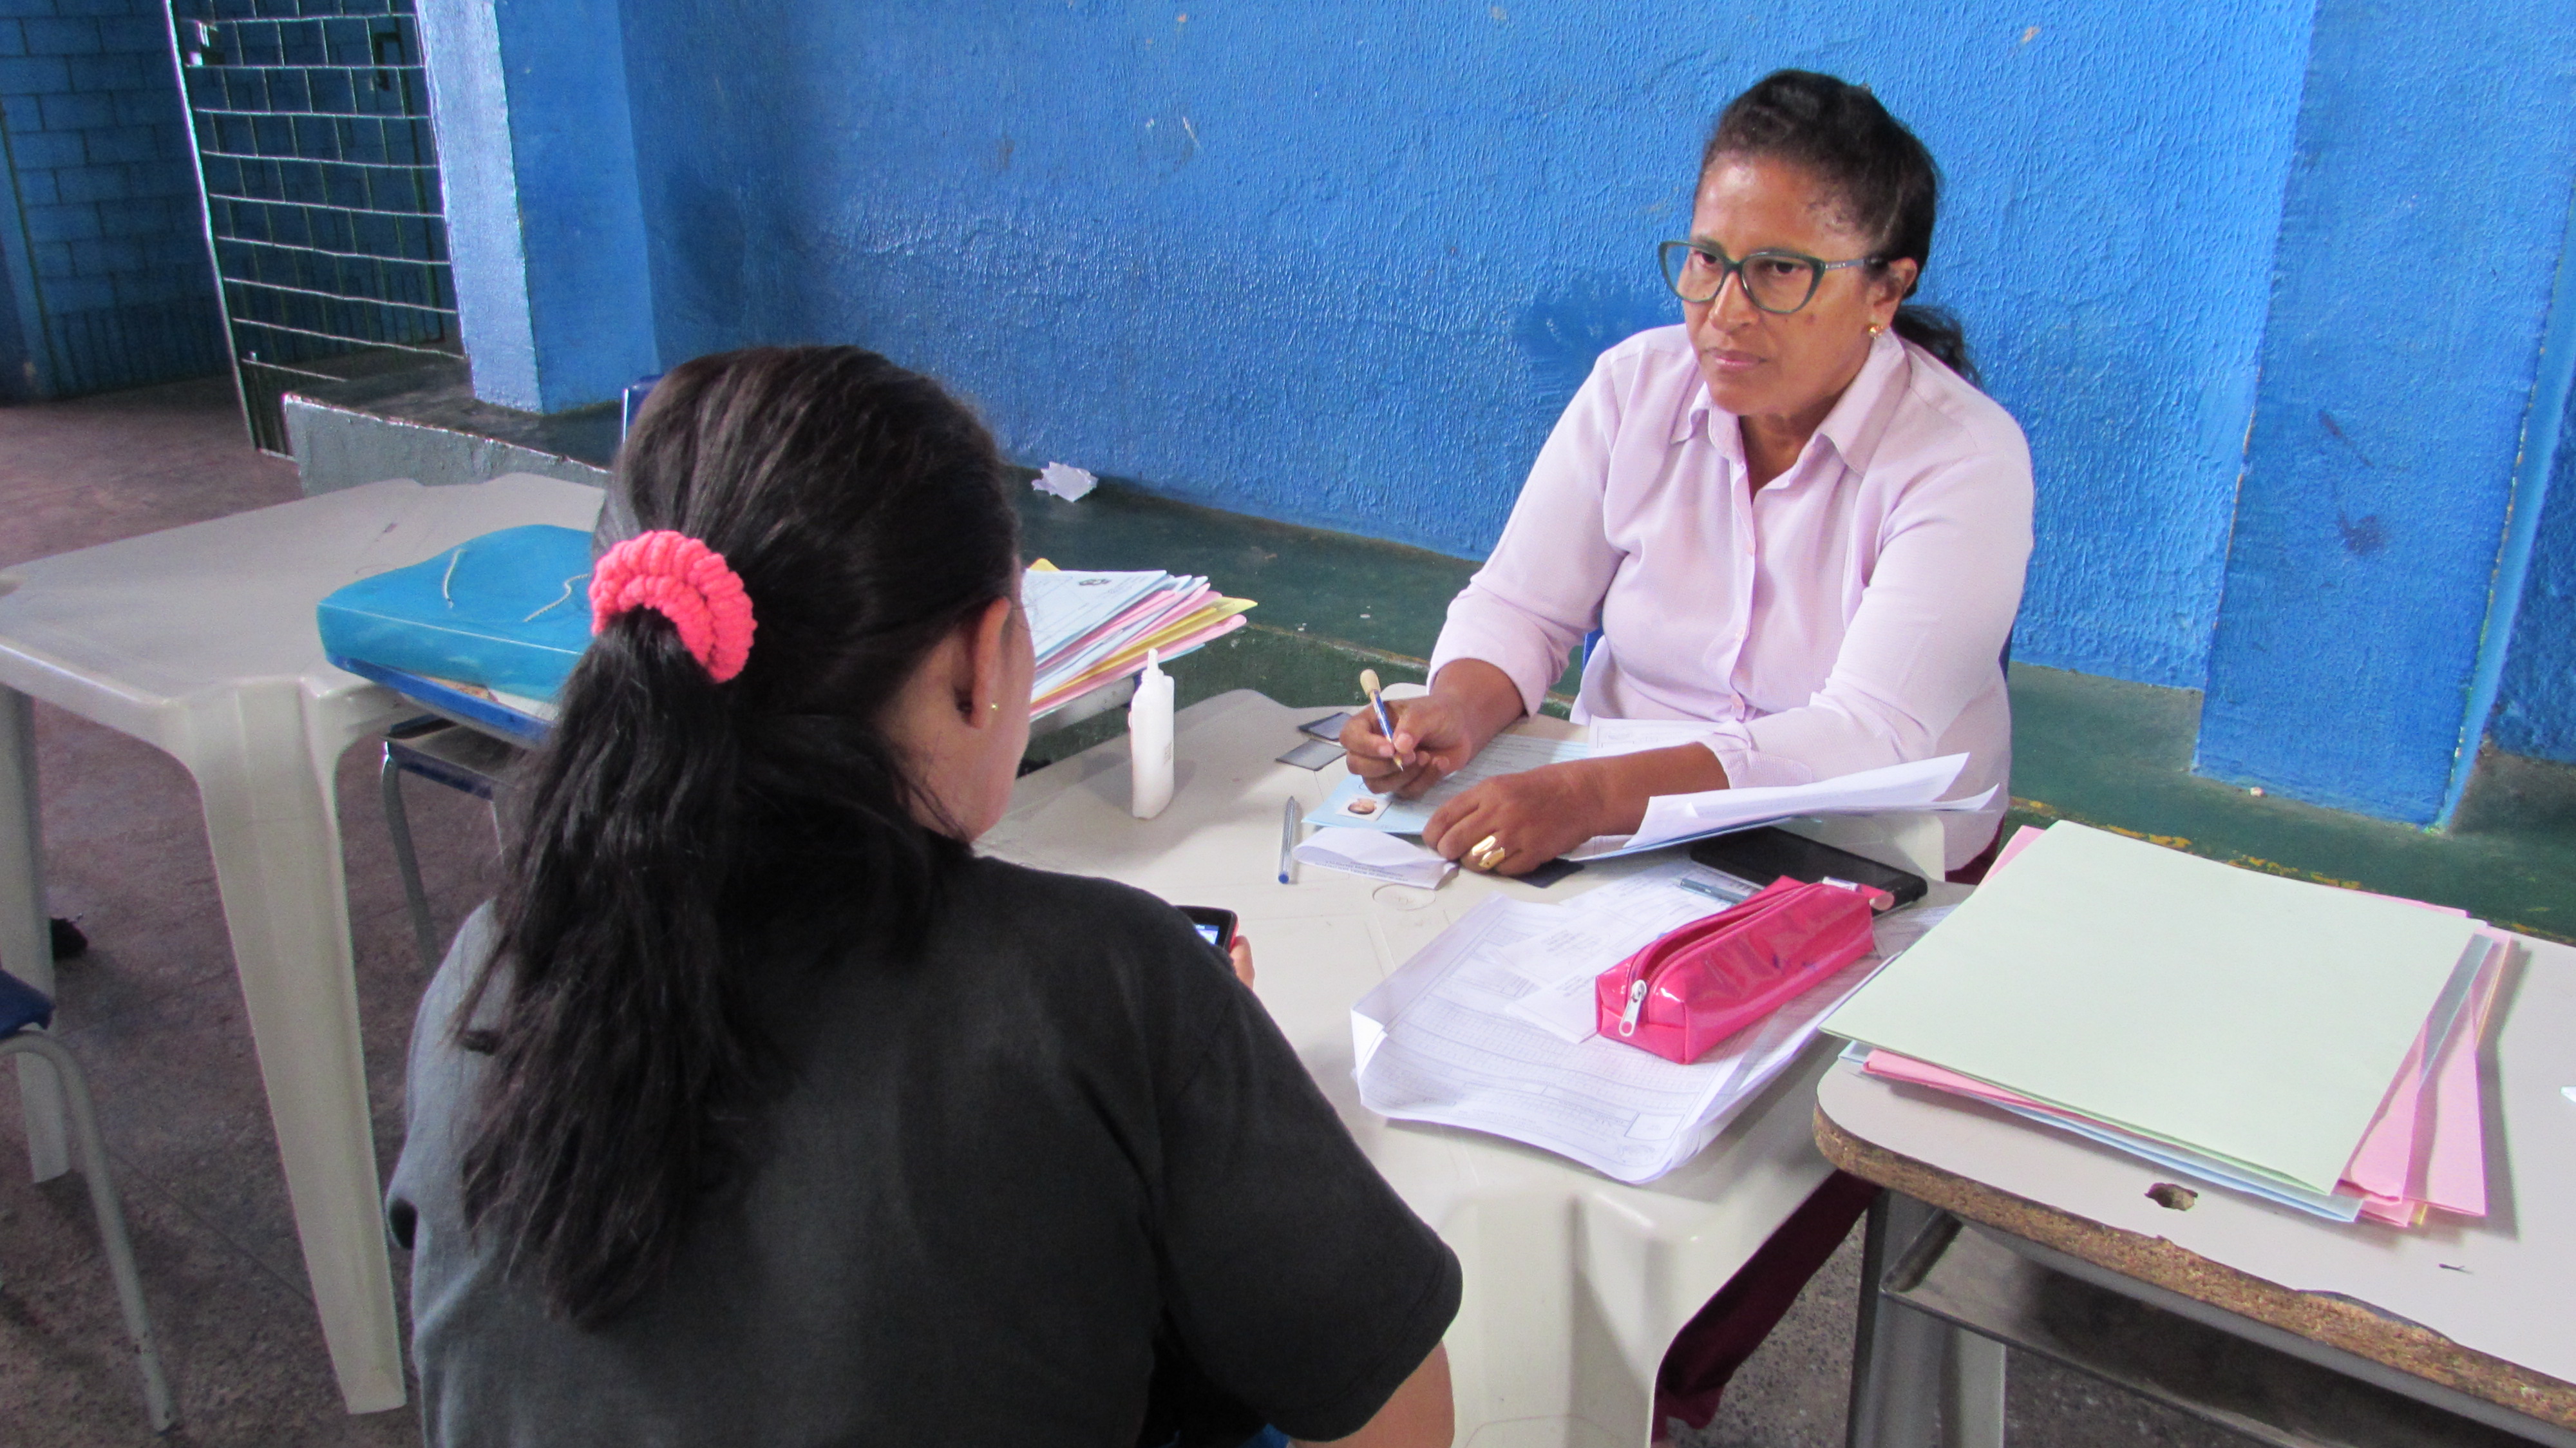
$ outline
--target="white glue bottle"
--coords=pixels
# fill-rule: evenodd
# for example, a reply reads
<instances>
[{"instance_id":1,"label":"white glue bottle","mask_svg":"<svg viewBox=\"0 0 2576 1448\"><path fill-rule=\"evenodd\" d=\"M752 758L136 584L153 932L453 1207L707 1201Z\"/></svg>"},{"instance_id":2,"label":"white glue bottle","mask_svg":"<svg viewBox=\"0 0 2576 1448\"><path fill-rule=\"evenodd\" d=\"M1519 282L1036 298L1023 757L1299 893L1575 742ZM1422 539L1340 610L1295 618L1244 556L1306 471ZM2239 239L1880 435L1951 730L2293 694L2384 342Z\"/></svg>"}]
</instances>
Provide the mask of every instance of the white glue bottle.
<instances>
[{"instance_id":1,"label":"white glue bottle","mask_svg":"<svg viewBox=\"0 0 2576 1448\"><path fill-rule=\"evenodd\" d=\"M1158 816L1169 804L1174 788L1173 718L1174 682L1159 667L1159 651L1149 650L1146 667L1139 677L1128 715L1131 761L1131 814L1140 820Z\"/></svg>"}]
</instances>

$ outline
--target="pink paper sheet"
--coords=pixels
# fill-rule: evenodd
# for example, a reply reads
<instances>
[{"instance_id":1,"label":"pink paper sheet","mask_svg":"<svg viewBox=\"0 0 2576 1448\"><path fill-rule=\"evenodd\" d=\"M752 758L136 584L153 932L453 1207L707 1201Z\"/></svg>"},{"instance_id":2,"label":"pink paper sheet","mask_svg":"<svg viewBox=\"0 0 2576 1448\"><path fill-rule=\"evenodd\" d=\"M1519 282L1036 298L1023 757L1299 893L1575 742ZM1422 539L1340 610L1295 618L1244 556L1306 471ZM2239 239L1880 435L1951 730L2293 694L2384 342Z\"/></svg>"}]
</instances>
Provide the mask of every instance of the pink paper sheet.
<instances>
[{"instance_id":1,"label":"pink paper sheet","mask_svg":"<svg viewBox=\"0 0 2576 1448\"><path fill-rule=\"evenodd\" d=\"M2363 1197L2362 1215L2397 1226L2416 1226L2427 1206L2465 1216L2482 1217L2486 1211L2482 1105L2477 1070L2477 1053L2511 945L2502 932L2482 930L2491 947L2470 991L2426 1071L2423 1062L2431 1043L2429 1020L2393 1081L2389 1093L2347 1166L2342 1184ZM1863 1066L1868 1073L2077 1120L2088 1119L1910 1058L1874 1050ZM1988 874L2001 870L2041 835L2039 827L2024 826L2004 845ZM2402 901L2440 914L2465 915L2465 910L2417 901Z\"/></svg>"},{"instance_id":2,"label":"pink paper sheet","mask_svg":"<svg viewBox=\"0 0 2576 1448\"><path fill-rule=\"evenodd\" d=\"M2042 835L2044 831L2040 827L2025 825L2018 830L1999 852L1993 864L1989 866L1988 875L2010 863L2014 858Z\"/></svg>"},{"instance_id":3,"label":"pink paper sheet","mask_svg":"<svg viewBox=\"0 0 2576 1448\"><path fill-rule=\"evenodd\" d=\"M2481 931L2496 943L2469 1003L2463 1007L2463 1015L2475 1012L2467 1030L2458 1033L2435 1060L2435 1107L2430 1158L2419 1190L2409 1192L2444 1210L2470 1216L2484 1216L2487 1210L2483 1117L2478 1059L2513 944L2500 931Z\"/></svg>"},{"instance_id":4,"label":"pink paper sheet","mask_svg":"<svg viewBox=\"0 0 2576 1448\"><path fill-rule=\"evenodd\" d=\"M1167 614L1174 618L1185 617L1188 611L1215 594L1212 585L1203 584L1188 591L1163 590L1149 593L1126 610L1061 646L1049 656L1058 659L1074 655L1105 637L1151 618Z\"/></svg>"}]
</instances>

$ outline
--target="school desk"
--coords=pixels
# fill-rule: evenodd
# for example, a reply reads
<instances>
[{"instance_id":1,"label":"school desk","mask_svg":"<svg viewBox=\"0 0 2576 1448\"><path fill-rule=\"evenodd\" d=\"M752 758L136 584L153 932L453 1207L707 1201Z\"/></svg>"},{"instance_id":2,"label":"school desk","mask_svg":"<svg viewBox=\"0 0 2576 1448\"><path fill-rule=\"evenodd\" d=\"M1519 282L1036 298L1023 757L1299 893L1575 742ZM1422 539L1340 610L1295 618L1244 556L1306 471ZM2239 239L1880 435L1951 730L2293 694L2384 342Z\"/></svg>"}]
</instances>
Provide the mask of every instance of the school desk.
<instances>
[{"instance_id":1,"label":"school desk","mask_svg":"<svg viewBox=\"0 0 2576 1448\"><path fill-rule=\"evenodd\" d=\"M334 790L335 763L347 746L408 710L394 694L324 662L314 612L323 595L362 576L420 561L487 531L534 522L589 529L603 495L595 488L522 474L473 485L427 488L402 480L375 483L0 569L0 966L44 990L52 989L30 701L36 698L159 747L188 767L198 786L221 898L315 1304L344 1400L353 1413L401 1406L405 1393L367 1097ZM22 1065L21 1083L37 1180L66 1170L59 1104L49 1072Z\"/></svg>"},{"instance_id":2,"label":"school desk","mask_svg":"<svg viewBox=\"0 0 2576 1448\"><path fill-rule=\"evenodd\" d=\"M2541 1443L2576 1448L2576 1102L2563 1093L2576 1079L2576 949L2522 936L2482 1054L2490 1214L2475 1220L2434 1214L2423 1228L2341 1225L2189 1179L1988 1107L1893 1085L1838 1061L1822 1080L1814 1126L1822 1150L1837 1166L1888 1188L1871 1218L1850 1437L1853 1448L1914 1448L1928 1440L1927 1407L1939 1397L1976 1431L1950 1442L2001 1442L2002 1342L2040 1353L2266 1443L2352 1445Z\"/></svg>"},{"instance_id":3,"label":"school desk","mask_svg":"<svg viewBox=\"0 0 2576 1448\"><path fill-rule=\"evenodd\" d=\"M1361 1105L1353 1079L1352 1003L1490 892L1561 901L1652 862L1655 856L1594 863L1547 890L1464 872L1433 892L1301 865L1292 885L1276 881L1283 801L1294 796L1310 813L1344 772L1338 763L1318 773L1274 761L1302 738L1294 727L1332 708L1289 708L1247 690L1194 704L1176 715L1175 798L1154 821L1131 819L1126 743L1117 738L1020 780L1009 815L982 843L987 852L1034 866L1125 881L1173 902L1233 909L1255 948L1259 994L1373 1163L1463 1260L1465 1299L1448 1337L1461 1444L1506 1448L1644 1444L1656 1369L1672 1336L1829 1174L1810 1133L1814 1081L1831 1056L1823 1041L1687 1166L1647 1186L1625 1186L1546 1152L1465 1130L1385 1120ZM1937 860L1940 832L1900 820L1891 829ZM1866 851L1873 822L1853 821L1837 841ZM1900 850L1891 862L1923 863Z\"/></svg>"}]
</instances>

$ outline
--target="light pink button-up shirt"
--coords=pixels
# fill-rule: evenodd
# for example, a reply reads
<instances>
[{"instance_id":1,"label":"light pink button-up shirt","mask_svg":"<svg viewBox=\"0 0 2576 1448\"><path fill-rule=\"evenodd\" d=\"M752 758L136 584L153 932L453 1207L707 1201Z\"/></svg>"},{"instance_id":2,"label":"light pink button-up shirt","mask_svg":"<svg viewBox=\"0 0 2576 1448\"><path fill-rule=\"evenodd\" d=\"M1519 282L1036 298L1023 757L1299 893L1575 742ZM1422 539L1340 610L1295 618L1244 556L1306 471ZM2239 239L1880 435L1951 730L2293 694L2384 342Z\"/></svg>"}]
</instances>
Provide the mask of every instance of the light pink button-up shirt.
<instances>
[{"instance_id":1,"label":"light pink button-up shirt","mask_svg":"<svg viewBox=\"0 0 2576 1448\"><path fill-rule=\"evenodd\" d=\"M2033 478L2024 434L2004 409L1922 351L1887 332L1789 471L1751 493L1738 418L1713 407L1683 327L1642 332L1604 353L1546 443L1493 554L1452 604L1431 665L1475 657L1502 669L1534 713L1575 645L1596 626L1606 634L1587 664L1573 717L1710 720L1707 742L1736 786L1792 784L1956 752L1971 756L1952 793L1963 797L2009 781L2010 711L1999 659L2018 607L2031 537ZM1949 867L1962 866L1993 838L2005 806L2002 791L1986 811L1945 816Z\"/></svg>"}]
</instances>

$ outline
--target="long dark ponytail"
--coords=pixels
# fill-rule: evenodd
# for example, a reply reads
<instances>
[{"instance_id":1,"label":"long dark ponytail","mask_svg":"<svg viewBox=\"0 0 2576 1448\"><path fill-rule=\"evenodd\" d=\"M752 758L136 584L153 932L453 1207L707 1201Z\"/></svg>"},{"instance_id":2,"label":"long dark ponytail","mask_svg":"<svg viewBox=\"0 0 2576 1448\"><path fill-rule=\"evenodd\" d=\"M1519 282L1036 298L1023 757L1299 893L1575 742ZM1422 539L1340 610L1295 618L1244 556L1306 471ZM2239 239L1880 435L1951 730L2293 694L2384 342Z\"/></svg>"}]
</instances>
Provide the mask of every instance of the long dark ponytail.
<instances>
[{"instance_id":1,"label":"long dark ponytail","mask_svg":"<svg viewBox=\"0 0 2576 1448\"><path fill-rule=\"evenodd\" d=\"M741 1174L757 1109L779 1081L749 1014L754 973L785 938L852 937L890 957L914 944L963 843L917 822L915 789L878 720L932 644L1011 589L1018 561L1015 522L990 434L936 383L855 348L760 349L695 360L657 385L620 458L618 485L637 529L672 529L706 542L742 577L757 619L753 649L740 675L716 684L657 612L621 613L594 641L562 691L562 715L515 790L498 907L499 945L455 1020L461 1044L491 1056L462 1161L468 1228L497 1237L507 1270L533 1283L552 1310L580 1324L611 1317L664 1275L700 1202Z\"/></svg>"},{"instance_id":2,"label":"long dark ponytail","mask_svg":"<svg viewBox=\"0 0 2576 1448\"><path fill-rule=\"evenodd\" d=\"M1803 167L1840 192L1850 223L1876 239L1871 253L1882 273L1887 262L1907 258L1917 262L1916 288L1929 255L1938 205L1940 174L1927 148L1864 87L1814 72L1782 69L1767 76L1733 100L1722 113L1703 150L1702 176L1724 156L1773 158ZM1898 335L1920 346L1973 384L1981 381L1958 320L1944 309L1911 303L1900 306L1893 322Z\"/></svg>"}]
</instances>

